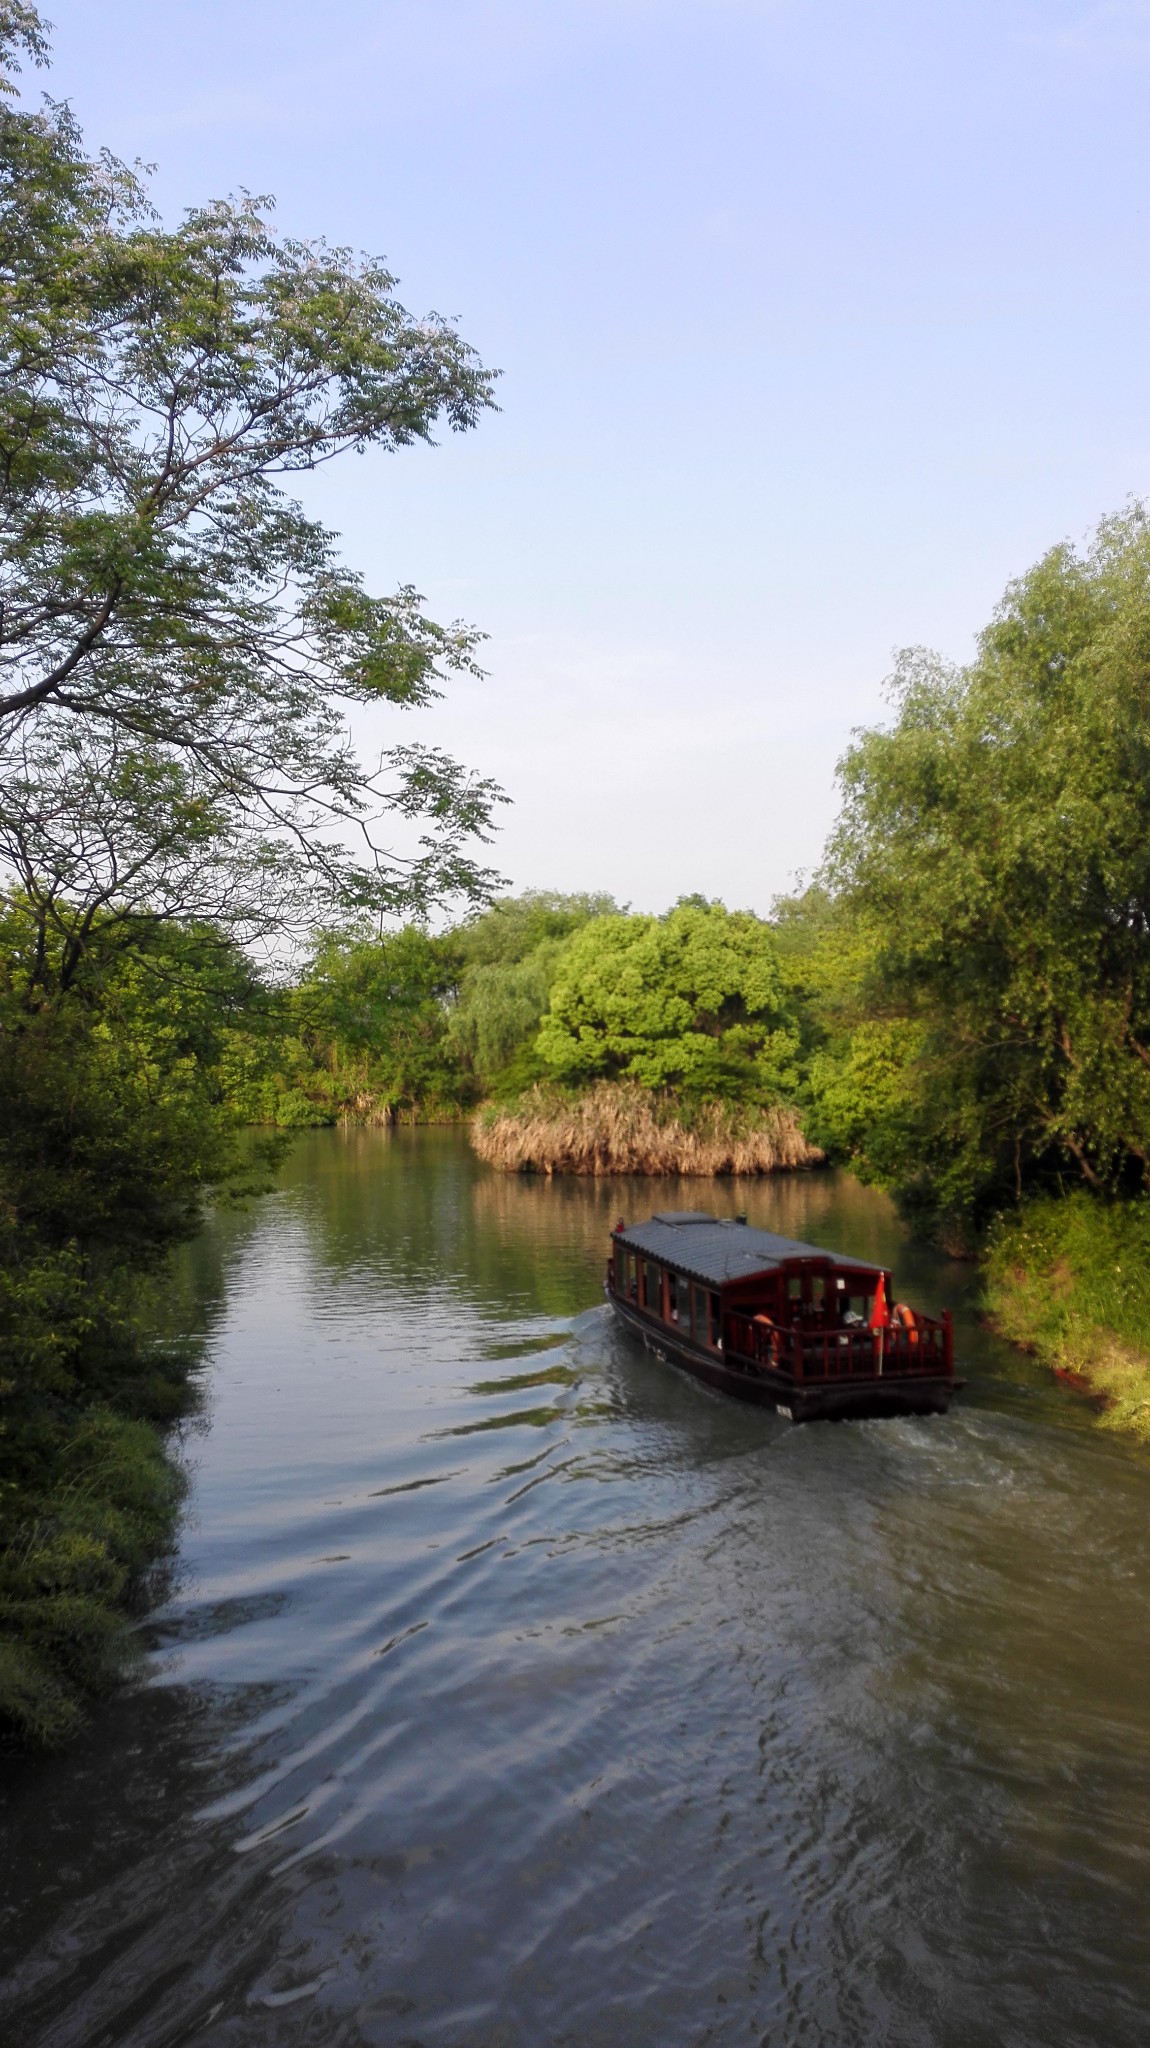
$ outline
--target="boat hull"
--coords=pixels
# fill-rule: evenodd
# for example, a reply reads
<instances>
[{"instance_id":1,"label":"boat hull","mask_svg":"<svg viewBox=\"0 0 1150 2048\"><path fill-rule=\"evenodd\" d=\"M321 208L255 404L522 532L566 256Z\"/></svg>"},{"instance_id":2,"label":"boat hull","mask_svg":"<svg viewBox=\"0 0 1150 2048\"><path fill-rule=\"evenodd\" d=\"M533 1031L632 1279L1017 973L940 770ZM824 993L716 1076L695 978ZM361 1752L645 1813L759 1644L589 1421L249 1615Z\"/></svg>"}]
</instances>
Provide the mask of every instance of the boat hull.
<instances>
[{"instance_id":1,"label":"boat hull","mask_svg":"<svg viewBox=\"0 0 1150 2048\"><path fill-rule=\"evenodd\" d=\"M619 1297L607 1285L605 1295L620 1320L659 1360L676 1365L707 1385L738 1399L773 1408L793 1422L816 1420L877 1418L901 1415L946 1413L951 1396L963 1384L950 1377L890 1375L863 1379L811 1382L799 1387L791 1379L748 1361L745 1366L694 1344Z\"/></svg>"}]
</instances>

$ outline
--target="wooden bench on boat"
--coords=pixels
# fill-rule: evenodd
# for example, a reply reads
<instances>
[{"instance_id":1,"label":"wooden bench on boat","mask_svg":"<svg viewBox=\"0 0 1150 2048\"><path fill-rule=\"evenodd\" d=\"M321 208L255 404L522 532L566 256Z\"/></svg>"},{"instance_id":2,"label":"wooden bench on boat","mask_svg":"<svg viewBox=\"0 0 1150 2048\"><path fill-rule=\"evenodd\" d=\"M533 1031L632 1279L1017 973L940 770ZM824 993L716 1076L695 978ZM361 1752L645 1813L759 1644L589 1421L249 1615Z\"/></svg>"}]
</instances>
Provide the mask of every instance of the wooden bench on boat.
<instances>
[{"instance_id":1,"label":"wooden bench on boat","mask_svg":"<svg viewBox=\"0 0 1150 2048\"><path fill-rule=\"evenodd\" d=\"M776 1407L795 1421L819 1418L945 1412L955 1388L951 1314L935 1320L894 1301L891 1271L841 1254L696 1211L666 1211L639 1225L616 1225L606 1279L606 1295L619 1315L652 1351L728 1394Z\"/></svg>"}]
</instances>

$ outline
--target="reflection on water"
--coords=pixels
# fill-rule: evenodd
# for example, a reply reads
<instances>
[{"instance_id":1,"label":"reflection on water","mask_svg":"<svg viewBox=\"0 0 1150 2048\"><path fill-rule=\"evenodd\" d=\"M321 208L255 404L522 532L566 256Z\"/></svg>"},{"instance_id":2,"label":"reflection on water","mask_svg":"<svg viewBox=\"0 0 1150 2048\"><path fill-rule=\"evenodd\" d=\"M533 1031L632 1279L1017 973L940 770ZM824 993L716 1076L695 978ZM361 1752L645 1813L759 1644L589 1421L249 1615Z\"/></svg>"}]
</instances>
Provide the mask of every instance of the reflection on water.
<instances>
[{"instance_id":1,"label":"reflection on water","mask_svg":"<svg viewBox=\"0 0 1150 2048\"><path fill-rule=\"evenodd\" d=\"M122 2044L443 2044L443 2048L616 2044L1142 2044L1146 2031L1150 1825L1150 1462L1091 1433L1081 1407L977 1328L968 1272L906 1243L882 1198L829 1174L735 1188L503 1179L477 1166L456 1131L308 1135L274 1196L242 1218L220 1217L186 1256L171 1314L208 1343L204 1413L185 1443L193 1483L173 1587L147 1627L147 1682L106 1709L70 1756L6 1773L0 2022L12 2048L122 2048ZM637 1351L601 1307L600 1278L610 1224L669 1202L707 1206L894 1265L902 1292L928 1309L956 1301L969 1393L947 1419L803 1427L713 1396Z\"/></svg>"}]
</instances>

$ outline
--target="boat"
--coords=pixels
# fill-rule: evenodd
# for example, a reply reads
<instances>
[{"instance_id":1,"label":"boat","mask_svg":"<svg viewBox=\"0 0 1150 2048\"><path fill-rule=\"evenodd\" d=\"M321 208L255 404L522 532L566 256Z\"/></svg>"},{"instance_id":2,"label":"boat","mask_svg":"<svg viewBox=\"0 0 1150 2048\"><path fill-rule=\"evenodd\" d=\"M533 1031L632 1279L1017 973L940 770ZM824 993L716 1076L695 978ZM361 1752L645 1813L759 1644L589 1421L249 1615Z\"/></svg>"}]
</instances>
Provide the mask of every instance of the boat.
<instances>
[{"instance_id":1,"label":"boat","mask_svg":"<svg viewBox=\"0 0 1150 2048\"><path fill-rule=\"evenodd\" d=\"M943 1413L963 1381L955 1381L952 1321L947 1310L936 1320L895 1300L890 1270L846 1255L748 1226L744 1218L720 1219L701 1211L664 1211L637 1225L615 1224L606 1276L606 1296L620 1319L657 1357L738 1398L767 1405L794 1422L821 1419Z\"/></svg>"}]
</instances>

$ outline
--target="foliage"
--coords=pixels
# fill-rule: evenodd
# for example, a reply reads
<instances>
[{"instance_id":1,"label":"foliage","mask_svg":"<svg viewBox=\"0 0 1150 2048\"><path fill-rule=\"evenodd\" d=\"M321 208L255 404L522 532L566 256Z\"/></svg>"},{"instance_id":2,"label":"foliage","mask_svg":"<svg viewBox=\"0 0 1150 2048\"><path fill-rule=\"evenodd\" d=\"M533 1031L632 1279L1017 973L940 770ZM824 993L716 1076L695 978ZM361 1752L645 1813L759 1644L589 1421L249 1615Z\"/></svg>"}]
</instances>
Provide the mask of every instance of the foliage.
<instances>
[{"instance_id":1,"label":"foliage","mask_svg":"<svg viewBox=\"0 0 1150 2048\"><path fill-rule=\"evenodd\" d=\"M450 1039L465 1066L484 1087L502 1095L515 1094L547 1073L533 1042L548 1005L553 984L570 937L597 918L618 914L613 900L603 895L565 895L539 891L497 901L462 927L458 935L465 967L449 1024Z\"/></svg>"},{"instance_id":2,"label":"foliage","mask_svg":"<svg viewBox=\"0 0 1150 2048\"><path fill-rule=\"evenodd\" d=\"M193 209L174 230L159 223L137 171L86 152L68 106L47 100L33 113L13 93L20 61L46 62L45 29L34 6L0 0L0 887L0 1686L0 1722L38 1740L58 1739L115 1665L119 1605L171 1524L177 1485L154 1426L179 1412L187 1370L140 1336L147 1290L172 1246L196 1228L205 1192L244 1181L238 1115L273 1097L285 1122L311 1119L316 1103L282 1068L326 1069L329 1105L351 1086L395 1102L431 1098L443 1081L449 972L413 932L375 947L329 941L294 996L263 991L237 947L255 937L339 919L419 915L446 899L484 900L495 879L472 858L500 794L436 750L391 745L375 772L358 761L346 725L352 705L426 705L447 670L475 668L476 634L427 619L416 591L377 598L340 562L334 538L289 495L288 481L345 451L429 441L438 422L466 430L492 402L492 378L449 323L407 314L382 263L272 233L268 202L244 198Z\"/></svg>"},{"instance_id":3,"label":"foliage","mask_svg":"<svg viewBox=\"0 0 1150 2048\"><path fill-rule=\"evenodd\" d=\"M68 1418L59 1412L41 1435L42 1472L38 1483L5 1481L5 1540L0 1552L0 1729L28 1744L52 1748L76 1731L84 1698L105 1690L122 1674L124 1654L122 1608L138 1576L170 1539L181 1492L180 1476L166 1456L161 1432L146 1421L126 1417L106 1407L94 1407Z\"/></svg>"},{"instance_id":4,"label":"foliage","mask_svg":"<svg viewBox=\"0 0 1150 2048\"><path fill-rule=\"evenodd\" d=\"M554 1078L570 1083L627 1078L653 1089L677 1088L689 1095L769 1100L798 1086L799 1031L776 941L769 926L748 913L730 913L720 904L689 898L662 917L614 915L595 919L573 937L562 960L537 1041L540 1056Z\"/></svg>"},{"instance_id":5,"label":"foliage","mask_svg":"<svg viewBox=\"0 0 1150 2048\"><path fill-rule=\"evenodd\" d=\"M533 889L517 897L502 897L468 917L457 934L468 968L518 964L529 958L539 947L567 939L594 918L618 914L618 906L609 895L592 893L567 894Z\"/></svg>"},{"instance_id":6,"label":"foliage","mask_svg":"<svg viewBox=\"0 0 1150 2048\"><path fill-rule=\"evenodd\" d=\"M811 1074L828 1131L837 1125L916 1216L943 1230L965 1231L1028 1190L1058 1186L1061 1176L1100 1192L1145 1187L1150 1142L1150 527L1139 509L1103 525L1085 555L1059 546L1009 590L970 667L956 671L918 652L903 656L895 682L894 727L861 734L841 765L845 803L823 879L836 901L838 943L860 932L864 963L855 980L853 1028L869 1015L871 1034L832 1049L831 1065ZM857 1081L858 1115L842 1098Z\"/></svg>"},{"instance_id":7,"label":"foliage","mask_svg":"<svg viewBox=\"0 0 1150 2048\"><path fill-rule=\"evenodd\" d=\"M210 930L148 926L131 935L122 920L94 929L81 960L64 976L66 949L31 905L17 899L3 904L0 925L0 1631L0 1724L37 1740L58 1738L74 1724L83 1693L105 1684L116 1668L119 1610L127 1583L170 1528L179 1487L155 1427L178 1413L186 1395L186 1359L146 1343L141 1333L149 1286L172 1246L195 1230L208 1188L250 1185L254 1161L222 1099L217 1063L240 1017L250 1031L260 1002L245 960Z\"/></svg>"},{"instance_id":8,"label":"foliage","mask_svg":"<svg viewBox=\"0 0 1150 2048\"><path fill-rule=\"evenodd\" d=\"M497 793L433 749L391 747L378 775L361 766L347 740L346 706L426 704L445 669L474 666L475 634L428 620L414 591L376 598L338 560L334 538L286 493L284 481L350 450L428 442L438 420L464 431L492 404L492 379L448 322L408 315L383 264L322 244L275 238L264 201L219 202L191 210L174 230L158 223L138 174L107 156L89 159L69 109L47 99L38 113L12 102L12 76L21 56L46 59L36 10L6 2L0 21L0 345L0 748L4 762L0 850L24 890L103 910L163 909L186 919L225 910L235 931L312 917L319 902L392 911L487 887L465 844L486 828ZM386 811L424 824L407 862L386 851L375 827ZM352 827L363 851L354 859L345 842Z\"/></svg>"},{"instance_id":9,"label":"foliage","mask_svg":"<svg viewBox=\"0 0 1150 2048\"><path fill-rule=\"evenodd\" d=\"M386 1120L418 1112L430 1118L457 1112L464 1081L448 1042L448 1000L454 992L460 969L459 949L451 936L435 937L418 927L410 926L380 940L326 939L315 953L293 998L292 1009L299 1041L311 1061L315 1078L301 1085L327 1108L327 1117L351 1109L363 1119Z\"/></svg>"},{"instance_id":10,"label":"foliage","mask_svg":"<svg viewBox=\"0 0 1150 2048\"><path fill-rule=\"evenodd\" d=\"M1007 1337L1037 1352L1046 1362L1081 1379L1104 1399L1103 1424L1150 1440L1150 1206L1143 1200L1107 1203L1079 1189L1063 1199L1041 1196L999 1224L991 1239L987 1259L987 1305L998 1329Z\"/></svg>"},{"instance_id":11,"label":"foliage","mask_svg":"<svg viewBox=\"0 0 1150 2048\"><path fill-rule=\"evenodd\" d=\"M562 939L543 940L525 959L479 965L469 968L449 1020L451 1044L473 1072L487 1080L501 1092L545 1072L532 1044L548 1006L551 989L566 947Z\"/></svg>"},{"instance_id":12,"label":"foliage","mask_svg":"<svg viewBox=\"0 0 1150 2048\"><path fill-rule=\"evenodd\" d=\"M376 939L349 933L326 935L278 1002L276 1030L237 1035L228 1062L230 1097L247 1120L292 1126L336 1121L436 1120L459 1114L486 1092L516 1092L546 1072L532 1046L568 936L613 903L602 897L533 892L500 900L438 936L415 924Z\"/></svg>"},{"instance_id":13,"label":"foliage","mask_svg":"<svg viewBox=\"0 0 1150 2048\"><path fill-rule=\"evenodd\" d=\"M762 1108L798 1086L800 1041L793 990L767 924L701 900L685 901L663 919L628 917L607 898L536 893L501 900L439 937L413 926L382 940L343 937L326 939L283 1002L278 1057L268 1066L266 1038L235 1063L234 1098L252 1118L287 1123L455 1114L484 1095L509 1105L541 1083L586 1086L603 1079L625 1078L653 1090L677 1089L686 1115L692 1102L740 1099Z\"/></svg>"}]
</instances>

